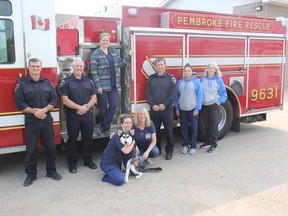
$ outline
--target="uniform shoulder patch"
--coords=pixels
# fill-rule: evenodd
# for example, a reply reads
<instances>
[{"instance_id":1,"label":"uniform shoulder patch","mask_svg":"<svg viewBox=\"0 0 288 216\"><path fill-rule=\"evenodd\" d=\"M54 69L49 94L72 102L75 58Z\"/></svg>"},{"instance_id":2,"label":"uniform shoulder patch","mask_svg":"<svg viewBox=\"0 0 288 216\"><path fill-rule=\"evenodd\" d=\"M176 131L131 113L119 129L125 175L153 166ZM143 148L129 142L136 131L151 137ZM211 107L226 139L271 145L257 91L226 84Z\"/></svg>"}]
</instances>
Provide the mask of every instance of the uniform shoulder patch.
<instances>
[{"instance_id":1,"label":"uniform shoulder patch","mask_svg":"<svg viewBox=\"0 0 288 216\"><path fill-rule=\"evenodd\" d=\"M17 83L17 84L14 91L16 92L19 86L19 83Z\"/></svg>"},{"instance_id":2,"label":"uniform shoulder patch","mask_svg":"<svg viewBox=\"0 0 288 216\"><path fill-rule=\"evenodd\" d=\"M61 87L65 85L65 80L61 80L59 87L60 86Z\"/></svg>"},{"instance_id":3,"label":"uniform shoulder patch","mask_svg":"<svg viewBox=\"0 0 288 216\"><path fill-rule=\"evenodd\" d=\"M171 82L174 84L178 83L177 82L176 78L173 76L171 76Z\"/></svg>"}]
</instances>

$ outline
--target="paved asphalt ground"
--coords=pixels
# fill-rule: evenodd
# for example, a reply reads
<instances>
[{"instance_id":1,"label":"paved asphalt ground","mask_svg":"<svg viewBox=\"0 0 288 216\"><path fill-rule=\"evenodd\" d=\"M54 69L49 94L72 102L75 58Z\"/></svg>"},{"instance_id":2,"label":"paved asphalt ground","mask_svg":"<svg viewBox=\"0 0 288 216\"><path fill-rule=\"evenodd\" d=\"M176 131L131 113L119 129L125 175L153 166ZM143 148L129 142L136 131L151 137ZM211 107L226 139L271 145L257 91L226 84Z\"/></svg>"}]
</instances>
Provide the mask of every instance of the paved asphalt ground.
<instances>
[{"instance_id":1,"label":"paved asphalt ground","mask_svg":"<svg viewBox=\"0 0 288 216\"><path fill-rule=\"evenodd\" d=\"M166 161L163 154L153 160L155 166L161 166L164 172L155 174L145 173L140 180L136 180L131 176L128 184L118 187L101 182L102 175L100 169L90 170L84 166L81 157L78 163L78 174L72 174L68 172L66 161L66 153L58 152L57 163L58 171L64 178L60 181L55 181L45 176L45 163L43 149L38 152L38 178L30 187L23 187L23 182L26 176L24 172L24 152L5 155L0 155L0 216L7 216L21 215L26 216L75 215L108 216L112 215L163 216L169 215L222 216L288 216L288 122L288 88L286 88L284 111L269 113L266 121L250 124L242 124L240 133L230 132L219 144L218 150L214 153L209 154L204 150L198 148L194 156L180 154L181 148L181 139L179 130L175 130L175 152L171 161ZM93 158L98 165L103 150L100 146L93 148Z\"/></svg>"}]
</instances>

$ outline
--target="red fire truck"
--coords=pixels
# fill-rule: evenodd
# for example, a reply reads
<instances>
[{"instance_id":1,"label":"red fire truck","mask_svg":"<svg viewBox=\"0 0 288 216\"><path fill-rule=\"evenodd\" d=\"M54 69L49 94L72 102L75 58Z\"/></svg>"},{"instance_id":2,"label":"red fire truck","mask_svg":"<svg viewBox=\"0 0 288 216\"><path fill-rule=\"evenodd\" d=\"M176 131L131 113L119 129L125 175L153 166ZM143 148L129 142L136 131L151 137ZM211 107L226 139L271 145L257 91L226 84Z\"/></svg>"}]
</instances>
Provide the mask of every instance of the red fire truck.
<instances>
[{"instance_id":1,"label":"red fire truck","mask_svg":"<svg viewBox=\"0 0 288 216\"><path fill-rule=\"evenodd\" d=\"M183 74L182 66L188 62L193 65L197 76L201 77L207 64L211 62L216 62L223 73L223 78L228 94L228 101L222 105L219 126L220 138L224 137L229 130L240 131L240 122L248 123L266 120L266 114L272 110L283 110L284 79L285 65L286 27L274 19L262 18L194 11L158 8L122 6L122 18L78 17L73 28L55 29L54 1L20 0L0 0L0 6L0 145L0 154L25 150L24 139L24 114L15 107L13 97L15 87L20 79L27 76L27 62L32 57L36 57L42 60L43 64L42 75L52 81L56 87L60 79L71 73L71 63L74 56L81 56L85 61L85 71L89 74L90 67L89 62L90 54L98 46L100 30L106 30L112 35L111 46L118 49L121 55L125 51L132 49L134 52L130 66L122 71L120 97L118 109L115 115L115 120L120 113L133 113L138 106L147 106L145 93L146 83L149 76L156 72L152 62L158 57L164 57L167 63L167 72L172 73L179 81ZM63 107L60 102L52 113L54 119L55 139L57 144L66 143L67 137ZM205 136L203 121L199 121L199 138ZM96 119L97 113L97 107L94 111ZM94 138L99 138L95 132Z\"/></svg>"}]
</instances>

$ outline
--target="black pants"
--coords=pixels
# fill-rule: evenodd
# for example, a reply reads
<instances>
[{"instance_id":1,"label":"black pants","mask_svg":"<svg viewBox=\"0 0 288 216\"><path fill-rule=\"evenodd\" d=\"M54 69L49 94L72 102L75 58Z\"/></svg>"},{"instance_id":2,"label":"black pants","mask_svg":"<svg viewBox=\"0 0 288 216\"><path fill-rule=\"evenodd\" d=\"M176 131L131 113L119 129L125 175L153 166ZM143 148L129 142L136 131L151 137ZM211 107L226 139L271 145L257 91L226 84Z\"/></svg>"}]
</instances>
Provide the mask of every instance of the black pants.
<instances>
[{"instance_id":1,"label":"black pants","mask_svg":"<svg viewBox=\"0 0 288 216\"><path fill-rule=\"evenodd\" d=\"M53 119L49 113L47 113L47 117L42 120L38 119L32 115L26 114L25 117L25 134L26 150L25 169L25 173L35 176L37 175L37 162L36 158L37 154L37 147L40 137L42 138L45 149L46 167L46 172L49 173L56 171L55 164L56 157L55 142L54 132L53 125Z\"/></svg>"},{"instance_id":2,"label":"black pants","mask_svg":"<svg viewBox=\"0 0 288 216\"><path fill-rule=\"evenodd\" d=\"M82 146L82 152L84 163L90 163L92 160L91 152L92 150L93 132L94 128L93 121L93 115L91 111L89 111L84 115L77 115L76 111L74 110L69 110L66 112L67 116L67 129L69 138L68 139L68 158L67 156L68 165L72 167L75 167L77 163L78 151L78 143L77 141L79 133L81 130Z\"/></svg>"},{"instance_id":3,"label":"black pants","mask_svg":"<svg viewBox=\"0 0 288 216\"><path fill-rule=\"evenodd\" d=\"M163 123L165 132L166 138L167 143L165 147L165 150L167 154L170 153L172 154L174 149L174 145L173 126L173 107L168 107L163 111L154 111L151 107L151 113L150 111L151 117L151 119L154 123L156 130L156 134L157 140L156 144L161 154L161 123Z\"/></svg>"},{"instance_id":4,"label":"black pants","mask_svg":"<svg viewBox=\"0 0 288 216\"><path fill-rule=\"evenodd\" d=\"M206 133L205 143L215 147L217 146L218 136L218 124L219 120L220 106L216 103L214 103L214 104L206 106L204 104L202 107L201 114L205 125L205 129Z\"/></svg>"}]
</instances>

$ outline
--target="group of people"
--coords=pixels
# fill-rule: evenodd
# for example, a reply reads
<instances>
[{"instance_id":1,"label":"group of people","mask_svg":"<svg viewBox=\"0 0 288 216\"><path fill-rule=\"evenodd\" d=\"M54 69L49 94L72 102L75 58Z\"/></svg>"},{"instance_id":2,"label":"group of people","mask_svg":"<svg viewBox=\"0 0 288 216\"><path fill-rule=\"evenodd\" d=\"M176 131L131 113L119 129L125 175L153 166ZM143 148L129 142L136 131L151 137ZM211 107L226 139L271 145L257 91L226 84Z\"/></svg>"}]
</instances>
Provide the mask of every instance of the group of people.
<instances>
[{"instance_id":1,"label":"group of people","mask_svg":"<svg viewBox=\"0 0 288 216\"><path fill-rule=\"evenodd\" d=\"M132 52L125 55L124 59L121 59L118 52L114 49L108 47L111 35L103 31L100 35L100 47L95 50L91 55L91 78L83 75L84 69L84 61L79 57L75 58L72 64L73 71L72 75L62 80L59 84L58 93L65 107L65 111L67 119L68 143L67 148L68 152L67 156L67 160L70 173L77 173L77 160L79 152L78 145L78 140L79 132L81 131L83 161L85 166L91 169L97 169L97 165L93 162L91 154L94 127L92 110L98 99L100 122L100 134L110 134L110 126L115 112L118 105L118 89L120 86L120 67L124 67L128 65L130 61ZM56 180L62 179L61 175L56 171L55 163L56 155L53 125L53 119L50 112L57 104L57 93L51 82L41 76L42 66L42 62L36 58L31 58L28 63L29 75L16 86L14 99L17 108L24 112L25 120L25 139L26 147L25 170L27 176L24 182L24 186L30 186L37 178L37 162L36 158L38 142L41 136L45 148L46 166L46 176Z\"/></svg>"},{"instance_id":2,"label":"group of people","mask_svg":"<svg viewBox=\"0 0 288 216\"><path fill-rule=\"evenodd\" d=\"M40 60L36 58L31 58L28 63L29 75L26 79L20 81L15 90L15 102L18 109L22 110L25 116L25 140L26 146L25 169L27 176L24 182L24 186L30 186L37 178L37 147L40 136L41 137L45 148L46 166L46 176L56 180L62 180L61 174L57 173L55 164L56 154L53 124L53 119L50 112L57 105L57 94L55 89L51 82L41 76L42 64ZM64 105L67 118L68 144L68 151L67 160L70 173L77 173L76 167L78 154L78 135L81 130L82 142L82 150L84 165L92 169L96 169L97 165L92 160L91 152L92 148L92 141L94 126L92 109L96 101L96 90L93 82L83 75L84 61L80 58L76 58L73 62L72 66L73 70L73 74L67 78L61 81L58 92Z\"/></svg>"},{"instance_id":3,"label":"group of people","mask_svg":"<svg viewBox=\"0 0 288 216\"><path fill-rule=\"evenodd\" d=\"M117 133L113 135L104 151L101 159L100 166L104 174L102 181L111 183L115 185L120 185L124 183L124 177L121 170L121 163L138 154L143 158L142 167L152 163L151 159L162 153L161 142L161 123L164 127L166 138L165 152L167 161L172 159L174 148L173 123L174 117L174 104L176 109L176 113L180 118L183 146L182 153L194 154L196 150L197 129L199 112L202 108L203 119L206 127L206 141L200 148L209 148L207 152L213 152L217 149L219 105L225 102L227 95L218 66L214 62L208 65L203 76L199 81L193 74L193 70L190 64L184 65L184 77L178 83L173 75L166 72L166 63L164 58L157 58L154 63L157 72L149 77L146 88L147 102L150 106L150 116L146 107L140 107L135 113L134 118L127 114L120 115L117 122L125 133L134 128L133 143L123 146ZM91 169L97 169L97 165L93 162L91 154L94 125L92 108L97 102L99 109L100 122L99 134L109 135L111 123L118 105L118 89L120 85L120 67L127 67L131 59L132 50L121 59L117 51L109 47L110 35L104 31L100 35L100 46L91 55L91 79L83 75L84 69L84 61L79 57L75 58L72 64L73 71L72 75L62 80L59 85L58 93L65 107L65 112L67 117L68 147L67 160L70 173L77 173L78 143L79 132L81 131L83 161L85 166ZM56 180L62 180L61 176L56 170L55 161L56 157L53 122L50 112L57 104L57 94L52 84L46 79L41 76L42 64L38 58L31 58L28 64L29 76L17 85L15 91L15 102L18 109L22 110L25 116L25 139L26 147L25 170L27 176L24 182L24 186L30 186L37 178L37 163L36 158L38 141L41 135L45 147L46 167L46 176Z\"/></svg>"}]
</instances>

